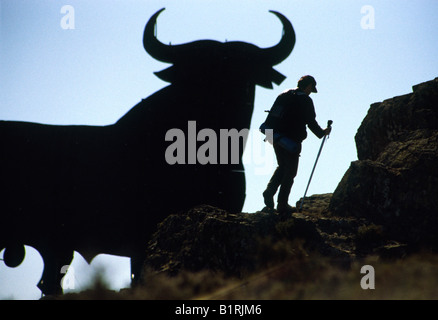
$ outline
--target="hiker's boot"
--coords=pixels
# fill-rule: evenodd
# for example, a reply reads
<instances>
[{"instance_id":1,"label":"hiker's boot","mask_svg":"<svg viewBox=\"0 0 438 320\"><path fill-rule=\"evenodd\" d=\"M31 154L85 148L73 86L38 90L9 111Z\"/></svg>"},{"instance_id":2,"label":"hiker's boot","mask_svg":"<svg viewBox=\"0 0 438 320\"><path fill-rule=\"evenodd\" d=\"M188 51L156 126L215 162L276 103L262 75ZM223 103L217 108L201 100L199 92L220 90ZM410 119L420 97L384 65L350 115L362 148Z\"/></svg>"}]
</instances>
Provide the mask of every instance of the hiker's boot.
<instances>
[{"instance_id":1,"label":"hiker's boot","mask_svg":"<svg viewBox=\"0 0 438 320\"><path fill-rule=\"evenodd\" d=\"M277 207L277 211L280 216L283 217L289 217L292 213L297 212L297 208L293 207L286 203L285 204L281 203L278 203Z\"/></svg>"},{"instance_id":2,"label":"hiker's boot","mask_svg":"<svg viewBox=\"0 0 438 320\"><path fill-rule=\"evenodd\" d=\"M264 202L267 208L272 209L274 209L274 198L273 200L274 195L269 190L265 190L263 193Z\"/></svg>"}]
</instances>

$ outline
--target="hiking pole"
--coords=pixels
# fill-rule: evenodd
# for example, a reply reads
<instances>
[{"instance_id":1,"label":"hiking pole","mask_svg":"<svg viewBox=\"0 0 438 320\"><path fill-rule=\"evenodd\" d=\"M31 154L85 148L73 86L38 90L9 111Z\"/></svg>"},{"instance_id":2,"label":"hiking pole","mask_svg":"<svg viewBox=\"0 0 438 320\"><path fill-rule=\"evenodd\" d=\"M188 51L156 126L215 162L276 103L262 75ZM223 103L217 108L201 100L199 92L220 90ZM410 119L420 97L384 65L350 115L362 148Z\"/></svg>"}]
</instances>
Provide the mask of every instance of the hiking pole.
<instances>
[{"instance_id":1,"label":"hiking pole","mask_svg":"<svg viewBox=\"0 0 438 320\"><path fill-rule=\"evenodd\" d=\"M298 211L301 212L303 205L304 200L308 190L312 177L317 163L323 147L325 140L328 135L324 135L323 140L320 147L318 154L310 176L307 186ZM328 120L327 127L330 128L333 122L332 120Z\"/></svg>"}]
</instances>

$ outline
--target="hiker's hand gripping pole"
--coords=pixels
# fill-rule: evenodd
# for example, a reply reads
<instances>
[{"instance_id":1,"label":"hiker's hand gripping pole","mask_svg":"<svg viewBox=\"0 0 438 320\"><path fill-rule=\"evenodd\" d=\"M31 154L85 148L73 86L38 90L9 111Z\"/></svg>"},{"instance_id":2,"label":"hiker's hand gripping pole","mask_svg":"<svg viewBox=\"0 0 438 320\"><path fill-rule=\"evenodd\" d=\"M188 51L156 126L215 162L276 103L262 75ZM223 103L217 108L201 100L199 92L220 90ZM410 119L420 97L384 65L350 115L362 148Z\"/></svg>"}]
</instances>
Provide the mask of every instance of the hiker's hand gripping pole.
<instances>
[{"instance_id":1,"label":"hiker's hand gripping pole","mask_svg":"<svg viewBox=\"0 0 438 320\"><path fill-rule=\"evenodd\" d=\"M307 186L298 211L301 212L303 205L304 200L308 190L312 177L317 163L323 147L325 141L329 134L325 134L327 135L324 135L323 140L320 147L316 160L311 173ZM327 128L331 128L331 126L333 122L332 120L328 120L327 124Z\"/></svg>"}]
</instances>

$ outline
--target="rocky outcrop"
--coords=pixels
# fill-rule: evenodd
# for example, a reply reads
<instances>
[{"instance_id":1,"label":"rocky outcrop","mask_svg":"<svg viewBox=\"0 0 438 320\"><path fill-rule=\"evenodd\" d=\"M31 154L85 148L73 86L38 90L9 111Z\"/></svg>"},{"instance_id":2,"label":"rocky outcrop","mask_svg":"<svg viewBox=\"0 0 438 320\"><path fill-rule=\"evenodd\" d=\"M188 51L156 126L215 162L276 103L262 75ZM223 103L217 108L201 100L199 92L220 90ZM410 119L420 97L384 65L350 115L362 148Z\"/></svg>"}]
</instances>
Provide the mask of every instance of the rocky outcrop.
<instances>
[{"instance_id":1,"label":"rocky outcrop","mask_svg":"<svg viewBox=\"0 0 438 320\"><path fill-rule=\"evenodd\" d=\"M434 246L438 239L438 78L415 86L412 93L372 104L355 137L359 161L353 161L336 189L331 200L329 211L338 216L360 217L383 226L388 237L412 244L425 244Z\"/></svg>"},{"instance_id":2,"label":"rocky outcrop","mask_svg":"<svg viewBox=\"0 0 438 320\"><path fill-rule=\"evenodd\" d=\"M147 250L146 266L155 270L164 271L170 274L175 274L182 270L198 271L205 269L223 272L228 275L238 275L251 267L255 255L257 236L266 236L274 230L277 221L276 216L262 213L256 214L231 214L224 210L211 206L205 205L193 208L186 212L169 216L163 222L159 224L158 229L149 243Z\"/></svg>"},{"instance_id":3,"label":"rocky outcrop","mask_svg":"<svg viewBox=\"0 0 438 320\"><path fill-rule=\"evenodd\" d=\"M413 86L413 92L405 95L396 97L377 103L372 104L367 114L357 132L355 138L358 156L359 161L369 159L374 161L378 161L379 157L386 152L389 145L397 142L402 143L413 139L416 140L421 136L426 137L438 130L438 77L433 80Z\"/></svg>"},{"instance_id":4,"label":"rocky outcrop","mask_svg":"<svg viewBox=\"0 0 438 320\"><path fill-rule=\"evenodd\" d=\"M335 217L328 215L327 209L331 194L309 196L301 213L294 213L285 219L274 212L264 212L231 214L221 209L206 205L198 206L180 214L171 215L158 225L158 229L149 243L146 252L145 270L152 270L176 276L181 270L195 272L203 270L217 271L227 276L239 277L265 267L272 263L277 263L295 251L289 246L295 241L299 241L300 247L308 253L315 253L329 258L338 265L347 266L355 259L372 253L387 256L404 254L404 246L383 237L380 228L363 219L347 217Z\"/></svg>"},{"instance_id":5,"label":"rocky outcrop","mask_svg":"<svg viewBox=\"0 0 438 320\"><path fill-rule=\"evenodd\" d=\"M299 240L305 252L314 252L344 265L371 254L383 257L401 257L424 244L437 247L438 239L438 79L414 86L413 93L372 104L355 137L359 161L353 161L333 194L314 195L306 198L301 213L294 213L288 217L281 217L275 212L240 213L235 214L210 206L198 206L188 211L170 216L160 223L157 231L147 246L145 268L176 275L182 270L194 271L207 270L219 271L228 276L241 276L295 251L286 244Z\"/></svg>"}]
</instances>

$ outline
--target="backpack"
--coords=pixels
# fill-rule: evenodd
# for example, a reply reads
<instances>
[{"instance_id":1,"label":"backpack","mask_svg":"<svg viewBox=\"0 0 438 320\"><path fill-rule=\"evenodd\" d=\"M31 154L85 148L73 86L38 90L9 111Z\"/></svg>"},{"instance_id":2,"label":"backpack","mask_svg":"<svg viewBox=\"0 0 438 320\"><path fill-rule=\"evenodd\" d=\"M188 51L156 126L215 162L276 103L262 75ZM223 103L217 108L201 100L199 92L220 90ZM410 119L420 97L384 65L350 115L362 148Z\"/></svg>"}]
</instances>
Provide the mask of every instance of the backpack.
<instances>
[{"instance_id":1,"label":"backpack","mask_svg":"<svg viewBox=\"0 0 438 320\"><path fill-rule=\"evenodd\" d=\"M300 94L295 90L287 90L278 96L270 110L265 110L268 114L264 123L260 126L260 130L264 135L266 129L272 129L276 133L281 133L285 127L287 127L288 123L286 123L288 117L287 114L288 108L286 104L290 104L290 102L296 99L296 96ZM286 99L288 101L283 101Z\"/></svg>"},{"instance_id":2,"label":"backpack","mask_svg":"<svg viewBox=\"0 0 438 320\"><path fill-rule=\"evenodd\" d=\"M259 129L264 134L266 134L265 130L267 129L271 129L276 133L278 133L279 129L281 129L282 125L282 121L284 117L285 112L285 108L284 105L274 103L274 104L270 110L266 110L264 111L269 113L268 114L264 123L262 123Z\"/></svg>"},{"instance_id":3,"label":"backpack","mask_svg":"<svg viewBox=\"0 0 438 320\"><path fill-rule=\"evenodd\" d=\"M274 103L270 110L265 110L268 114L266 120L260 125L259 130L267 136L263 141L267 141L272 144L277 143L292 153L297 152L298 148L298 144L294 141L286 137L281 133L283 128L289 124L286 121L288 117L286 116L288 109L285 105L281 100L281 94ZM294 98L296 97L296 90L291 90ZM267 132L270 128L273 131ZM289 93L288 91L283 94Z\"/></svg>"}]
</instances>

